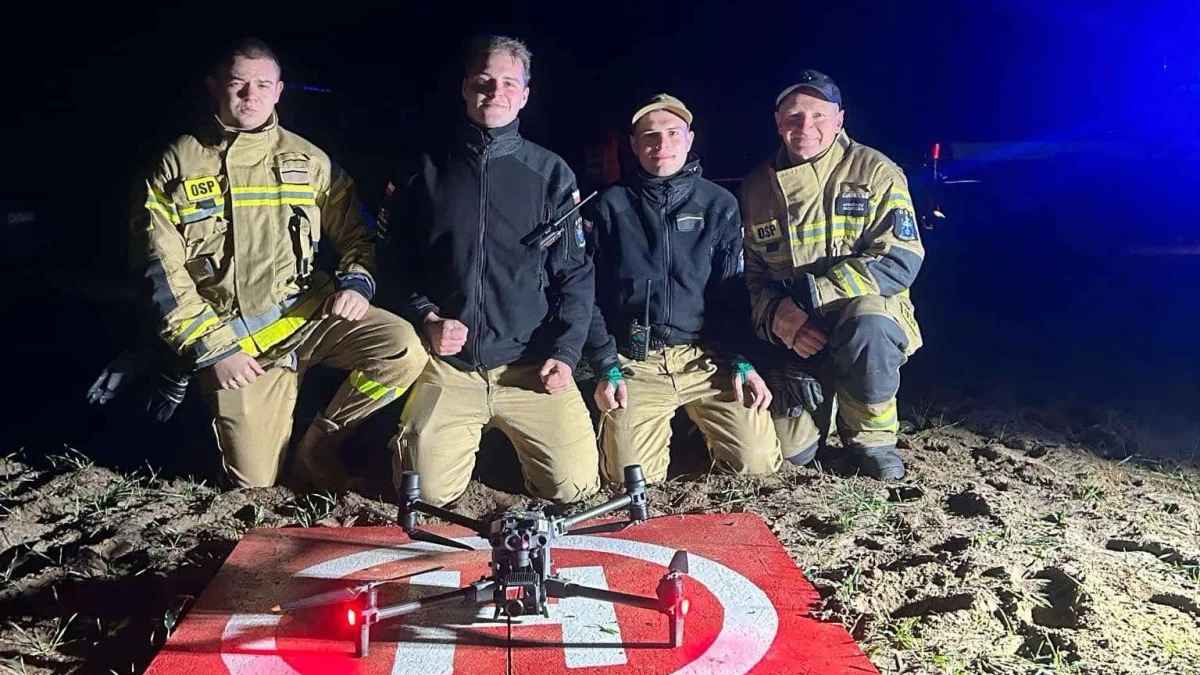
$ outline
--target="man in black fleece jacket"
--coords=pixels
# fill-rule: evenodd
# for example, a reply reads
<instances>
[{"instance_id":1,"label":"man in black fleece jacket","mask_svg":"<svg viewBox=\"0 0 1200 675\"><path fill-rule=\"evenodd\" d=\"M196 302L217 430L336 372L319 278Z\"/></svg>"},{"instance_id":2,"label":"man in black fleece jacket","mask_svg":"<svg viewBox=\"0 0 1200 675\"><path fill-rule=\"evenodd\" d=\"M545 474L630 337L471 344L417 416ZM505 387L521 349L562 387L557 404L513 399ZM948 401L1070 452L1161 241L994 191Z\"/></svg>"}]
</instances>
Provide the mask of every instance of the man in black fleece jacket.
<instances>
[{"instance_id":1,"label":"man in black fleece jacket","mask_svg":"<svg viewBox=\"0 0 1200 675\"><path fill-rule=\"evenodd\" d=\"M528 488L533 494L559 502L573 502L590 496L599 488L597 447L589 415L571 374L581 356L594 296L594 270L586 252L579 214L566 218L562 234L547 246L527 245L521 240L544 224L558 220L580 202L574 174L559 156L519 136L517 116L529 97L529 50L516 39L492 36L474 43L462 89L467 115L450 141L422 155L417 166L398 179L388 214L382 263L392 275L388 306L419 327L434 358L414 386L393 442L394 479L407 469L420 473L422 500L441 505L459 498L469 483L482 431L494 425L513 440Z\"/></svg>"}]
</instances>

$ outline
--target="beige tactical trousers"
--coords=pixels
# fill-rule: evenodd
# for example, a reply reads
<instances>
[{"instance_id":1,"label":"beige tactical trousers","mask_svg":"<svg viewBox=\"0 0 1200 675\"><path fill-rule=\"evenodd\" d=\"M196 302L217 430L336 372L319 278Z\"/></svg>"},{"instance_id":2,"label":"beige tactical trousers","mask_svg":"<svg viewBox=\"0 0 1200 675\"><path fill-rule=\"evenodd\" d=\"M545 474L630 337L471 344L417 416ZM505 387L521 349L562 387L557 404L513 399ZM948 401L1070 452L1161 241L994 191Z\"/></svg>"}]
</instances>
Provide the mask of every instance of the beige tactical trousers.
<instances>
[{"instance_id":1,"label":"beige tactical trousers","mask_svg":"<svg viewBox=\"0 0 1200 675\"><path fill-rule=\"evenodd\" d=\"M737 474L767 474L777 470L782 462L781 450L768 413L754 412L736 401L732 385L733 373L726 368L719 368L712 355L698 346L669 346L664 349L651 351L646 362L619 357L629 396L627 407L605 413L600 421L604 480L614 484L622 483L624 466L640 463L648 482L660 482L667 477L672 416L681 405L704 436L712 460Z\"/></svg>"},{"instance_id":2,"label":"beige tactical trousers","mask_svg":"<svg viewBox=\"0 0 1200 675\"><path fill-rule=\"evenodd\" d=\"M483 372L462 372L434 355L415 384L402 413L399 433L392 439L394 480L398 482L403 471L412 470L419 474L421 500L436 505L448 504L462 495L469 483L483 431L491 426L499 429L512 441L522 467L526 488L534 495L565 504L590 497L599 487L597 446L589 413L574 382L569 390L554 395L543 392L539 374L541 363L503 366Z\"/></svg>"},{"instance_id":3,"label":"beige tactical trousers","mask_svg":"<svg viewBox=\"0 0 1200 675\"><path fill-rule=\"evenodd\" d=\"M401 395L423 370L430 357L410 323L388 312L372 306L361 320L353 322L340 319L319 319L312 333L296 350L296 371L286 366L261 363L266 371L249 386L234 390L221 390L210 367L201 371L200 382L214 416L213 427L228 478L238 487L264 487L276 484L293 426L293 413L299 387L306 371L313 365L322 364L352 372L314 423L324 433L332 429L350 429Z\"/></svg>"}]
</instances>

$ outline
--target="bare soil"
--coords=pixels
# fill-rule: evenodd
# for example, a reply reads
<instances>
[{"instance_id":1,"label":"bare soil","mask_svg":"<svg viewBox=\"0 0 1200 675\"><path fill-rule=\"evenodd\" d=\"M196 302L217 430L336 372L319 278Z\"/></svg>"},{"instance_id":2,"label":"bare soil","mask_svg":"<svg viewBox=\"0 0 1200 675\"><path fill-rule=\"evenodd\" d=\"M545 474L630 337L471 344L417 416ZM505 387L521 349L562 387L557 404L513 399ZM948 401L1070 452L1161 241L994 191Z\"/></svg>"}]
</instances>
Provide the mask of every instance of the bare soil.
<instances>
[{"instance_id":1,"label":"bare soil","mask_svg":"<svg viewBox=\"0 0 1200 675\"><path fill-rule=\"evenodd\" d=\"M845 625L882 673L1200 673L1200 471L1191 463L1153 458L1157 437L1107 411L999 410L960 403L955 409L926 406L908 415L916 423L901 439L912 472L902 483L886 484L854 476L834 447L823 453L819 469L786 467L774 476L752 479L725 476L704 465L702 445L680 427L672 480L651 489L650 501L656 513L753 511L763 517L823 597L814 616ZM284 488L226 491L193 480L161 478L150 470L119 474L69 449L57 455L32 457L20 452L0 460L0 673L141 673L249 526L343 527L394 523L395 505L374 497L388 493L387 484L340 494L298 495ZM525 497L475 481L457 508L476 517L528 502Z\"/></svg>"}]
</instances>

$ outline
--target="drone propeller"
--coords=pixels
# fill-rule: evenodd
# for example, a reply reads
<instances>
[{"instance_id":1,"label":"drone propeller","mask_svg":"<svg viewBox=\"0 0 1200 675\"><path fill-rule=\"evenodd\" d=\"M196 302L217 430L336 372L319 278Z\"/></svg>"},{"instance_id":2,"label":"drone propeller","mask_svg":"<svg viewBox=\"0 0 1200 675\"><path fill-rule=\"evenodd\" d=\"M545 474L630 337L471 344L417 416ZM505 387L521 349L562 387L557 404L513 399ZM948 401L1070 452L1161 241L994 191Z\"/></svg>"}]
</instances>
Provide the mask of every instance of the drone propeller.
<instances>
[{"instance_id":1,"label":"drone propeller","mask_svg":"<svg viewBox=\"0 0 1200 675\"><path fill-rule=\"evenodd\" d=\"M416 529L406 530L406 533L411 539L465 550L470 551L476 550L471 546L446 537L421 530Z\"/></svg>"},{"instance_id":2,"label":"drone propeller","mask_svg":"<svg viewBox=\"0 0 1200 675\"><path fill-rule=\"evenodd\" d=\"M354 600L367 591L381 585L394 582L411 577L443 569L443 565L427 569L409 573L386 579L376 580L353 586L318 594L272 607L272 612L277 613L333 604L345 603Z\"/></svg>"},{"instance_id":3,"label":"drone propeller","mask_svg":"<svg viewBox=\"0 0 1200 675\"><path fill-rule=\"evenodd\" d=\"M688 554L686 550L679 550L674 555L668 567L669 571L673 573L688 574Z\"/></svg>"}]
</instances>

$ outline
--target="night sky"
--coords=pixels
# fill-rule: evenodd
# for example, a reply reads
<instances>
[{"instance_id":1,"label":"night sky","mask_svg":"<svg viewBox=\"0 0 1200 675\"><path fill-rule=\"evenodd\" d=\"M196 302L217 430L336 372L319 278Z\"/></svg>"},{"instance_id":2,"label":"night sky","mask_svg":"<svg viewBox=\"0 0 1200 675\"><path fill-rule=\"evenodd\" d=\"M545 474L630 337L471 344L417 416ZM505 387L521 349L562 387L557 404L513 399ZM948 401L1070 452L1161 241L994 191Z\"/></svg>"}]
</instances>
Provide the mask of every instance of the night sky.
<instances>
[{"instance_id":1,"label":"night sky","mask_svg":"<svg viewBox=\"0 0 1200 675\"><path fill-rule=\"evenodd\" d=\"M696 149L710 178L740 178L777 147L771 104L798 71L813 67L835 78L844 93L850 137L881 150L913 172L933 141L1148 141L1200 159L1200 2L992 1L959 0L933 3L830 2L533 4L399 3L252 3L239 8L215 2L150 5L33 3L5 9L4 173L0 201L36 207L41 248L31 251L10 234L4 250L25 256L26 270L5 286L16 290L9 314L25 320L9 353L75 359L56 368L53 397L27 401L27 421L36 435L40 419L59 419L58 405L74 406L130 329L118 295L131 287L126 255L128 199L136 179L171 140L207 111L203 77L213 48L243 33L265 39L281 56L287 87L279 109L285 125L320 145L357 179L363 200L374 208L399 153L461 117L461 50L473 32L488 31L523 38L533 51L532 99L522 116L522 133L562 155L582 176L586 147L625 127L636 102L665 90L683 99L695 113ZM925 234L930 259L913 289L928 346L908 369L910 383L1025 371L1124 399L1132 389L1186 408L1197 396L1184 377L1146 378L1143 371L1200 373L1193 291L1200 278L1193 258L1135 259L1110 251L1081 253L1085 245L1143 232L1171 241L1200 240L1194 195L1200 193L1199 163L1165 166L1149 156L1091 173L1054 166L1019 167L945 230ZM22 359L12 381L37 382L48 376L40 359ZM1165 393L1167 383L1191 397Z\"/></svg>"}]
</instances>

